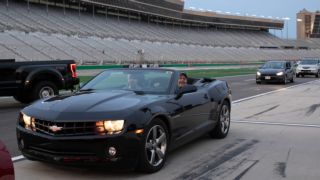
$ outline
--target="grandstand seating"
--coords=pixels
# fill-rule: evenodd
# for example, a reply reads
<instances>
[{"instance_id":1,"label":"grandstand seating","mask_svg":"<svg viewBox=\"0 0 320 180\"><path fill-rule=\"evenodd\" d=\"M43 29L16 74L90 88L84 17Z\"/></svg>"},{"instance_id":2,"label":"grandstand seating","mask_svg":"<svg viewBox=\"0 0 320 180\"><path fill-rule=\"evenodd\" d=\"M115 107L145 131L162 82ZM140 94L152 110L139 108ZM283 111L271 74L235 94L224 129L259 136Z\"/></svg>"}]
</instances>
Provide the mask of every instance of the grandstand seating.
<instances>
[{"instance_id":1,"label":"grandstand seating","mask_svg":"<svg viewBox=\"0 0 320 180\"><path fill-rule=\"evenodd\" d=\"M314 27L313 26L313 31L311 35L311 37L316 38L320 38L320 15L315 15L315 20L313 25Z\"/></svg>"},{"instance_id":2,"label":"grandstand seating","mask_svg":"<svg viewBox=\"0 0 320 180\"><path fill-rule=\"evenodd\" d=\"M42 5L32 5L29 12L26 5L21 3L11 3L8 11L4 4L0 2L0 47L1 59L8 58L14 58L19 61L30 60L63 59L75 59L78 63L85 64L128 63L138 60L141 55L137 52L143 48L144 52L143 56L146 61L159 63L164 62L171 62L175 63L184 62L200 62L204 63L221 62L248 62L271 59L298 59L308 56L320 56L320 40L299 41L295 40L282 40L267 32L260 31L238 30L221 30L190 28L176 26L176 27L154 24L125 19L108 17L108 19L101 15L95 15L83 13L79 16L78 11L71 10L67 10L65 16L61 8L50 7L48 13ZM281 49L281 47L309 47L309 50ZM263 47L273 47L271 48L261 48Z\"/></svg>"}]
</instances>

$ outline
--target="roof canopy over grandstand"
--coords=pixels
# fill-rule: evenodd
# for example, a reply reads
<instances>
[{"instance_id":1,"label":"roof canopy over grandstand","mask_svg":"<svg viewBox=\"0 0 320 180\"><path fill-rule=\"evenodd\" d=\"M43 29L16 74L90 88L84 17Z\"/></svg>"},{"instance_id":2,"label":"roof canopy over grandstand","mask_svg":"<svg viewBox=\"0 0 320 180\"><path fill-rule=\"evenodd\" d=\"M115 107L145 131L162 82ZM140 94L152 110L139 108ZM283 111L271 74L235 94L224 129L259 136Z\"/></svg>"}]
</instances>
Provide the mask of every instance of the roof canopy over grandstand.
<instances>
[{"instance_id":1,"label":"roof canopy over grandstand","mask_svg":"<svg viewBox=\"0 0 320 180\"><path fill-rule=\"evenodd\" d=\"M240 16L221 14L210 12L203 12L184 9L184 2L181 0L159 0L155 1L143 0L50 0L46 1L32 0L25 0L29 2L40 3L48 3L59 6L65 6L74 8L78 8L85 11L91 11L104 14L109 12L110 14L129 17L135 19L139 19L157 23L172 24L184 26L192 26L209 27L233 29L243 29L262 30L266 31L269 29L282 29L285 23L281 20L278 20L262 18L258 18L245 16Z\"/></svg>"}]
</instances>

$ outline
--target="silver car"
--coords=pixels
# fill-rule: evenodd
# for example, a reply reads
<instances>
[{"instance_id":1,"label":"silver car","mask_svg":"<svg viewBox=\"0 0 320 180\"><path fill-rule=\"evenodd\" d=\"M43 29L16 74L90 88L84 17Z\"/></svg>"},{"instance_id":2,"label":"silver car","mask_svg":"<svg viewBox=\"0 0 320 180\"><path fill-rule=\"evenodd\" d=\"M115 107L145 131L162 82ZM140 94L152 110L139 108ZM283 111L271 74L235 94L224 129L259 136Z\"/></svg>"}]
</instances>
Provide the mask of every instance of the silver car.
<instances>
[{"instance_id":1,"label":"silver car","mask_svg":"<svg viewBox=\"0 0 320 180\"><path fill-rule=\"evenodd\" d=\"M315 75L318 79L320 75L320 59L303 59L299 64L296 69L296 77L300 77L300 76L304 77L304 75Z\"/></svg>"}]
</instances>

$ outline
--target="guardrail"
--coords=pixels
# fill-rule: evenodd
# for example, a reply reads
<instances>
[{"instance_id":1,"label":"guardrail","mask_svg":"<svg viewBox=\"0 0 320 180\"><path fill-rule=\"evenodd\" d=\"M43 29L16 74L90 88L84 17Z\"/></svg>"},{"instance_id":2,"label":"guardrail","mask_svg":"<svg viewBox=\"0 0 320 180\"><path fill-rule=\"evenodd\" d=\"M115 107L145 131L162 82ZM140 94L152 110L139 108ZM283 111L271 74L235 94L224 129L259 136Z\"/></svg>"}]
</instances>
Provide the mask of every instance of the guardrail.
<instances>
[{"instance_id":1,"label":"guardrail","mask_svg":"<svg viewBox=\"0 0 320 180\"><path fill-rule=\"evenodd\" d=\"M247 63L241 64L237 63L233 63L215 64L161 64L157 66L159 67L200 67L225 66L231 66L256 65L261 65L264 63L260 62L256 62L258 63ZM88 65L86 66L77 66L77 70L87 70L104 69L121 68L127 68L130 66L128 65Z\"/></svg>"}]
</instances>

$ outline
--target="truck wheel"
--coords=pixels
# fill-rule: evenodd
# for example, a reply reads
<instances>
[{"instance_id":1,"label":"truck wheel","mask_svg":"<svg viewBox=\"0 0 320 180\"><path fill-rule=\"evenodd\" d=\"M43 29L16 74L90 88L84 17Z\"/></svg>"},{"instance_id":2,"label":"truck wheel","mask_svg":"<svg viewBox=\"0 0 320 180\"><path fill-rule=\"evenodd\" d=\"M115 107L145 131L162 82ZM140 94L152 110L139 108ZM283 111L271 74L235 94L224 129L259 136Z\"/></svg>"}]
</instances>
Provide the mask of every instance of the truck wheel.
<instances>
[{"instance_id":1,"label":"truck wheel","mask_svg":"<svg viewBox=\"0 0 320 180\"><path fill-rule=\"evenodd\" d=\"M56 95L60 94L59 93L57 86L53 83L49 81L40 81L42 82L38 82L34 87L32 95L33 95L33 100L47 98Z\"/></svg>"},{"instance_id":2,"label":"truck wheel","mask_svg":"<svg viewBox=\"0 0 320 180\"><path fill-rule=\"evenodd\" d=\"M19 94L14 96L13 96L15 100L16 100L24 104L28 104L29 103L33 101L30 99L31 98L23 94Z\"/></svg>"},{"instance_id":3,"label":"truck wheel","mask_svg":"<svg viewBox=\"0 0 320 180\"><path fill-rule=\"evenodd\" d=\"M319 70L318 72L315 76L317 77L315 78L319 78L320 72Z\"/></svg>"}]
</instances>

